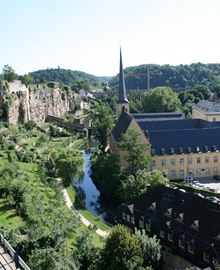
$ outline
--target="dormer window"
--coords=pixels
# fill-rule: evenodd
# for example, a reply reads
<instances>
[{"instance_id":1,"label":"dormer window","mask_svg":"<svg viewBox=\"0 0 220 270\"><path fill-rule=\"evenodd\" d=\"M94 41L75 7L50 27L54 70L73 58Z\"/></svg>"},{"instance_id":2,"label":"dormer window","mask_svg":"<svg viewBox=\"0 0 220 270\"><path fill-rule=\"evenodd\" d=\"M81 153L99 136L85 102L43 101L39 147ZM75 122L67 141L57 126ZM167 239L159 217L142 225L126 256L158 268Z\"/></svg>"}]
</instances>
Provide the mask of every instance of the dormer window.
<instances>
[{"instance_id":1,"label":"dormer window","mask_svg":"<svg viewBox=\"0 0 220 270\"><path fill-rule=\"evenodd\" d=\"M161 148L161 154L165 154L165 149L163 148Z\"/></svg>"},{"instance_id":2,"label":"dormer window","mask_svg":"<svg viewBox=\"0 0 220 270\"><path fill-rule=\"evenodd\" d=\"M192 224L191 226L195 229L197 229L198 231L199 227L199 221L197 220L195 220Z\"/></svg>"},{"instance_id":3,"label":"dormer window","mask_svg":"<svg viewBox=\"0 0 220 270\"><path fill-rule=\"evenodd\" d=\"M151 149L151 154L154 155L155 155L155 149Z\"/></svg>"},{"instance_id":4,"label":"dormer window","mask_svg":"<svg viewBox=\"0 0 220 270\"><path fill-rule=\"evenodd\" d=\"M196 152L199 152L200 149L197 145L195 148Z\"/></svg>"},{"instance_id":5,"label":"dormer window","mask_svg":"<svg viewBox=\"0 0 220 270\"><path fill-rule=\"evenodd\" d=\"M184 214L182 213L178 215L177 218L178 221L183 222L183 220Z\"/></svg>"},{"instance_id":6,"label":"dormer window","mask_svg":"<svg viewBox=\"0 0 220 270\"><path fill-rule=\"evenodd\" d=\"M174 152L174 148L170 148L170 153L173 154Z\"/></svg>"},{"instance_id":7,"label":"dormer window","mask_svg":"<svg viewBox=\"0 0 220 270\"><path fill-rule=\"evenodd\" d=\"M204 146L204 150L207 152L209 148L207 147L209 146Z\"/></svg>"},{"instance_id":8,"label":"dormer window","mask_svg":"<svg viewBox=\"0 0 220 270\"><path fill-rule=\"evenodd\" d=\"M217 145L213 145L213 151L216 151L217 149Z\"/></svg>"},{"instance_id":9,"label":"dormer window","mask_svg":"<svg viewBox=\"0 0 220 270\"><path fill-rule=\"evenodd\" d=\"M166 215L171 216L172 214L172 208L168 208L166 211Z\"/></svg>"},{"instance_id":10,"label":"dormer window","mask_svg":"<svg viewBox=\"0 0 220 270\"><path fill-rule=\"evenodd\" d=\"M189 153L193 152L192 151L191 147L187 147L188 154Z\"/></svg>"},{"instance_id":11,"label":"dormer window","mask_svg":"<svg viewBox=\"0 0 220 270\"><path fill-rule=\"evenodd\" d=\"M156 210L156 202L155 202L151 204L150 209L155 210Z\"/></svg>"},{"instance_id":12,"label":"dormer window","mask_svg":"<svg viewBox=\"0 0 220 270\"><path fill-rule=\"evenodd\" d=\"M188 252L192 254L195 254L195 241L193 238L192 240L188 242Z\"/></svg>"},{"instance_id":13,"label":"dormer window","mask_svg":"<svg viewBox=\"0 0 220 270\"><path fill-rule=\"evenodd\" d=\"M139 220L139 226L140 228L144 228L144 216L141 216Z\"/></svg>"},{"instance_id":14,"label":"dormer window","mask_svg":"<svg viewBox=\"0 0 220 270\"><path fill-rule=\"evenodd\" d=\"M183 147L179 147L179 153L183 153Z\"/></svg>"}]
</instances>

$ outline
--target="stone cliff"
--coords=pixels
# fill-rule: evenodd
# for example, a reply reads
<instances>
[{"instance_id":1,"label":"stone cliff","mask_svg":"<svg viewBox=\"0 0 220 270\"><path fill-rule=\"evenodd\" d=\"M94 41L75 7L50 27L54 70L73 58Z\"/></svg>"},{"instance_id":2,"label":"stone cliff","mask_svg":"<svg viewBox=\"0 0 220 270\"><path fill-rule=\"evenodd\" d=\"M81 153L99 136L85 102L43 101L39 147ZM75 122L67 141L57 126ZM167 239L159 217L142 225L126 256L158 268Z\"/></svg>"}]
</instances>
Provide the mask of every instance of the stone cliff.
<instances>
[{"instance_id":1,"label":"stone cliff","mask_svg":"<svg viewBox=\"0 0 220 270\"><path fill-rule=\"evenodd\" d=\"M36 85L32 85L27 87L19 81L15 81L11 83L8 83L1 81L0 88L0 107L2 108L4 119L13 124L24 123L30 120L33 120L38 123L44 123L47 115L57 116L61 116L70 111L74 110L75 107L80 105L81 99L78 95L69 89L65 90L61 90L58 83L51 83L47 85L43 84Z\"/></svg>"}]
</instances>

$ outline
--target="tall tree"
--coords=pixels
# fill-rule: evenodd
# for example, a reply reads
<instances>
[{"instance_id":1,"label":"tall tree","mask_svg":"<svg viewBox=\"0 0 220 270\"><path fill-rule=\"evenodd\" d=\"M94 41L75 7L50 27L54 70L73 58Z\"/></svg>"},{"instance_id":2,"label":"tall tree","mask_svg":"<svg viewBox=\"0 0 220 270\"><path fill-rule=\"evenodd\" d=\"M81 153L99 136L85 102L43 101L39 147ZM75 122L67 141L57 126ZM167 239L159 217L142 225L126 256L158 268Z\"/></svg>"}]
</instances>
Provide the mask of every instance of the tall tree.
<instances>
[{"instance_id":1,"label":"tall tree","mask_svg":"<svg viewBox=\"0 0 220 270\"><path fill-rule=\"evenodd\" d=\"M78 176L81 173L84 160L79 150L77 150L73 148L63 148L65 149L60 149L51 153L51 161L54 162L55 168L56 168L59 175L63 180L65 186L66 186L70 185L72 181L74 176Z\"/></svg>"},{"instance_id":2,"label":"tall tree","mask_svg":"<svg viewBox=\"0 0 220 270\"><path fill-rule=\"evenodd\" d=\"M123 270L131 270L138 269L138 267L142 265L143 260L141 252L141 248L139 244L139 240L135 236L130 234L126 228L121 225L117 225L112 229L105 242L104 247L101 252L101 257L95 269L100 270L114 270L118 269Z\"/></svg>"},{"instance_id":3,"label":"tall tree","mask_svg":"<svg viewBox=\"0 0 220 270\"><path fill-rule=\"evenodd\" d=\"M150 90L143 98L142 105L143 103L143 108L144 112L150 113L165 112L174 112L179 110L181 104L177 94L173 92L171 88L167 87L157 87L155 88Z\"/></svg>"},{"instance_id":4,"label":"tall tree","mask_svg":"<svg viewBox=\"0 0 220 270\"><path fill-rule=\"evenodd\" d=\"M10 66L8 65L4 65L4 66L2 71L4 79L8 81L9 82L11 82L17 78L17 76L14 69Z\"/></svg>"},{"instance_id":5,"label":"tall tree","mask_svg":"<svg viewBox=\"0 0 220 270\"><path fill-rule=\"evenodd\" d=\"M128 170L130 174L136 173L135 172L140 169L144 169L148 168L150 160L150 156L145 152L149 149L146 145L138 143L138 137L141 135L136 131L132 130L128 130L128 132L122 136L122 138L119 144L118 145L118 149L124 151L126 151L126 158L129 165L129 166Z\"/></svg>"}]
</instances>

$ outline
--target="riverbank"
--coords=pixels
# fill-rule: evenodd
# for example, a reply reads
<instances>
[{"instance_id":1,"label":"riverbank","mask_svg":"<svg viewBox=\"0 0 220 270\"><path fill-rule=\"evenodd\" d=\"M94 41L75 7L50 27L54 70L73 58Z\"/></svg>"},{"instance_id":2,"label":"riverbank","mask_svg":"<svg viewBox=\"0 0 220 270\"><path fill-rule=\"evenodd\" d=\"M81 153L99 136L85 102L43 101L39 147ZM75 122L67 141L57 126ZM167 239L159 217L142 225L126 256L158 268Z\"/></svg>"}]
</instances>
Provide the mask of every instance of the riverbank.
<instances>
[{"instance_id":1,"label":"riverbank","mask_svg":"<svg viewBox=\"0 0 220 270\"><path fill-rule=\"evenodd\" d=\"M75 214L79 215L79 217L82 223L88 227L95 228L95 232L99 235L103 237L106 237L109 233L109 231L105 231L95 227L97 226L93 224L88 220L79 212L75 209L67 191L67 189L63 187L62 180L60 179L58 179L58 183L61 185L62 189L61 191L62 193L67 207Z\"/></svg>"}]
</instances>

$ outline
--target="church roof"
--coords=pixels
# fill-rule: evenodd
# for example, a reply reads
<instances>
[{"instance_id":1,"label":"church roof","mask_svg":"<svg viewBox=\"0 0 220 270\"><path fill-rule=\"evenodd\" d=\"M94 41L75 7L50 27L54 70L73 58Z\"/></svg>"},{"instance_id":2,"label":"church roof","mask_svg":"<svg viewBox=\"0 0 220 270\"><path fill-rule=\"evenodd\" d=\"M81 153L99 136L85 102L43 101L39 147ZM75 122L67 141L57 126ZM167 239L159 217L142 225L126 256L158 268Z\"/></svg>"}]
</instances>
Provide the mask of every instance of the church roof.
<instances>
[{"instance_id":1,"label":"church roof","mask_svg":"<svg viewBox=\"0 0 220 270\"><path fill-rule=\"evenodd\" d=\"M119 142L122 136L122 134L125 134L133 118L132 115L131 115L125 111L122 111L122 112L118 120L111 133L113 137L116 142Z\"/></svg>"},{"instance_id":2,"label":"church roof","mask_svg":"<svg viewBox=\"0 0 220 270\"><path fill-rule=\"evenodd\" d=\"M124 74L122 58L121 47L120 49L120 64L119 81L119 98L117 102L118 104L125 103L129 103L129 102L126 95L125 81Z\"/></svg>"}]
</instances>

